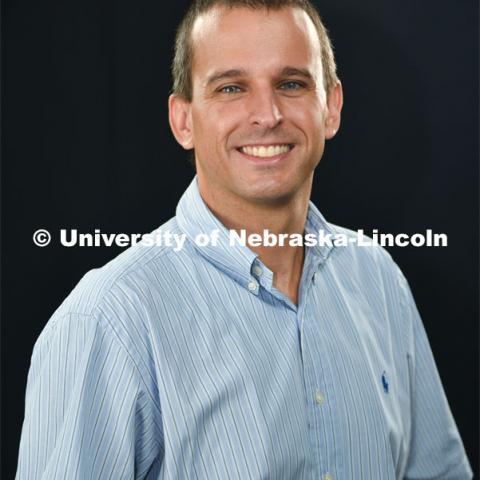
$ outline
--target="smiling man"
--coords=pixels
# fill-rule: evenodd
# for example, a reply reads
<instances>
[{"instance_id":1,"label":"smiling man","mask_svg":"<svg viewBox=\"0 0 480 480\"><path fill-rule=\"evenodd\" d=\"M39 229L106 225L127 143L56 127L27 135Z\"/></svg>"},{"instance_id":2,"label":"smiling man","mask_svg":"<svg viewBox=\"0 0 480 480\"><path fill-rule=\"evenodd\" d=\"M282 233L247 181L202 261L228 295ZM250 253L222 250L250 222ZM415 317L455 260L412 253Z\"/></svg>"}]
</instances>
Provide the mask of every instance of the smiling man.
<instances>
[{"instance_id":1,"label":"smiling man","mask_svg":"<svg viewBox=\"0 0 480 480\"><path fill-rule=\"evenodd\" d=\"M170 122L176 138L185 149L194 148L200 195L208 207L226 228L244 229L248 232L260 232L265 228L274 233L303 233L315 168L323 154L325 140L334 136L339 126L342 103L342 87L336 76L332 51L326 44L322 52L318 29L327 38L319 19L316 27L305 10L300 8L230 8L215 6L193 21L188 16L178 39L195 48L189 55L178 49L173 72L187 68L181 55L192 60L190 80L178 75L170 101ZM275 275L274 285L294 303L298 302L298 290L305 252L300 248L263 248L257 252L261 260ZM185 35L192 35L186 43ZM321 58L326 58L324 69Z\"/></svg>"},{"instance_id":2,"label":"smiling man","mask_svg":"<svg viewBox=\"0 0 480 480\"><path fill-rule=\"evenodd\" d=\"M178 30L173 69L174 91L169 100L170 122L175 137L186 150L194 150L197 174L178 204L176 216L157 231L186 235L184 249L137 244L104 267L87 274L51 318L34 347L28 385L17 479L338 479L347 480L440 479L471 479L471 471L438 375L428 341L405 278L387 253L379 247L344 246L231 246L228 232L308 235L322 230L327 235L341 233L355 239L355 233L328 223L309 200L314 171L322 156L326 141L338 132L343 98L327 33L313 7L307 1L203 1L194 2ZM200 247L197 235L216 231L218 241Z\"/></svg>"}]
</instances>

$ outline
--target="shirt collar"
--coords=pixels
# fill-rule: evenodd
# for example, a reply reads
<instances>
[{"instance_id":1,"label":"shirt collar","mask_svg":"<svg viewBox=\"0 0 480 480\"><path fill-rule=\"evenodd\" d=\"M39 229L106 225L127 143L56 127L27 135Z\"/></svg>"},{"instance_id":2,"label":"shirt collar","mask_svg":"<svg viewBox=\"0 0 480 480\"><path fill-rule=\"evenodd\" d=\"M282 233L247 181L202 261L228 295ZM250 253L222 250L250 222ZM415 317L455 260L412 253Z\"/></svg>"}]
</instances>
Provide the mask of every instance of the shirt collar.
<instances>
[{"instance_id":1,"label":"shirt collar","mask_svg":"<svg viewBox=\"0 0 480 480\"><path fill-rule=\"evenodd\" d=\"M330 235L332 240L336 232L330 224L326 220L311 200L310 200L305 227L305 234L314 234L318 239L319 233L323 231L326 235ZM322 244L309 247L313 256L318 257L318 263L323 263L328 257L335 246L326 242L324 246Z\"/></svg>"},{"instance_id":2,"label":"shirt collar","mask_svg":"<svg viewBox=\"0 0 480 480\"><path fill-rule=\"evenodd\" d=\"M209 261L228 273L246 287L251 289L252 281L258 280L255 276L255 267L260 266L264 273L260 282L266 288L271 287L273 280L273 274L257 259L258 255L247 247L239 244L231 245L229 231L213 214L202 199L198 187L197 175L191 183L179 201L176 211L176 216L179 227L186 235L198 252ZM305 232L313 234L317 237L322 229L327 234L335 234L334 230L330 226L313 203L309 201ZM311 254L307 257L316 263L316 267L327 259L333 247L328 245L316 245L308 248ZM197 245L198 235L210 235L213 231L218 231L218 239L215 245L209 244L205 246Z\"/></svg>"}]
</instances>

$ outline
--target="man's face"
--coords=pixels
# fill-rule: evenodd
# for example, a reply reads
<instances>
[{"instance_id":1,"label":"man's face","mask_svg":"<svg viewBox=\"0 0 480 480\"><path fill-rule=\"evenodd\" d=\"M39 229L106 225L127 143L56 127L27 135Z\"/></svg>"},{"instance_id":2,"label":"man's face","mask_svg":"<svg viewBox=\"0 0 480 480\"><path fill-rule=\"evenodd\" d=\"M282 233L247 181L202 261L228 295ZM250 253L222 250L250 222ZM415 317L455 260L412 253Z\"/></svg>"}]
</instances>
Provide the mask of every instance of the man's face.
<instances>
[{"instance_id":1,"label":"man's face","mask_svg":"<svg viewBox=\"0 0 480 480\"><path fill-rule=\"evenodd\" d=\"M218 202L234 200L273 204L291 199L296 194L303 191L309 195L313 172L323 154L325 139L335 135L333 126L328 132L328 106L323 83L320 44L313 22L303 10L295 8L276 10L237 8L214 8L196 20L192 34L194 57L192 71L193 94L191 103L186 104L186 119L187 141L182 144L188 148L194 147L200 190L205 198L214 199Z\"/></svg>"}]
</instances>

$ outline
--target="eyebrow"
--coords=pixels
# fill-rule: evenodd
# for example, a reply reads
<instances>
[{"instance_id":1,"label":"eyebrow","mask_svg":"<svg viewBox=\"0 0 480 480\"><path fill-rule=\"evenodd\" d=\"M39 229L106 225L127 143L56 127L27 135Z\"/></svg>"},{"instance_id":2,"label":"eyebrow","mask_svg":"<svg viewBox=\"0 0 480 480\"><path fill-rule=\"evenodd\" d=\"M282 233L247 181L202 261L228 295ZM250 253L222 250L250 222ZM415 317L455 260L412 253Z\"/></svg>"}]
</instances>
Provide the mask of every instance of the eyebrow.
<instances>
[{"instance_id":1,"label":"eyebrow","mask_svg":"<svg viewBox=\"0 0 480 480\"><path fill-rule=\"evenodd\" d=\"M248 76L246 69L228 69L230 70L217 71L212 74L207 78L206 85L210 85L221 80ZM309 80L313 80L312 74L306 69L287 66L283 68L280 72L280 76L298 76L303 77Z\"/></svg>"},{"instance_id":2,"label":"eyebrow","mask_svg":"<svg viewBox=\"0 0 480 480\"><path fill-rule=\"evenodd\" d=\"M245 76L247 75L246 69L231 69L229 70L221 71L217 71L210 75L207 79L206 86L210 85L220 80L228 79L233 78Z\"/></svg>"},{"instance_id":3,"label":"eyebrow","mask_svg":"<svg viewBox=\"0 0 480 480\"><path fill-rule=\"evenodd\" d=\"M313 76L308 69L291 67L286 67L282 69L281 74L283 76L300 76L305 78L309 80L313 80Z\"/></svg>"}]
</instances>

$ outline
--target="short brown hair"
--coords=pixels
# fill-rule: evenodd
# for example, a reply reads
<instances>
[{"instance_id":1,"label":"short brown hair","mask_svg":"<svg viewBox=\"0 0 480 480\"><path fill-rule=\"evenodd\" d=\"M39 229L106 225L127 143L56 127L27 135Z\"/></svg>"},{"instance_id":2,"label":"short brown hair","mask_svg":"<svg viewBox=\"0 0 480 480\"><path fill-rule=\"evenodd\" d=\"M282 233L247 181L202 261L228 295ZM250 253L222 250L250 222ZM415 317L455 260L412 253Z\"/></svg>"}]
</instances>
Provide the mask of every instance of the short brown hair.
<instances>
[{"instance_id":1,"label":"short brown hair","mask_svg":"<svg viewBox=\"0 0 480 480\"><path fill-rule=\"evenodd\" d=\"M241 7L255 9L267 9L278 10L285 7L297 7L303 9L308 15L314 24L320 41L324 84L327 96L338 81L334 56L330 38L317 10L309 0L194 0L190 6L185 16L179 25L176 36L174 56L172 64L173 88L173 93L190 101L192 100L192 80L191 75L193 59L193 47L191 41L191 34L195 20L202 14L217 6L229 8Z\"/></svg>"}]
</instances>

